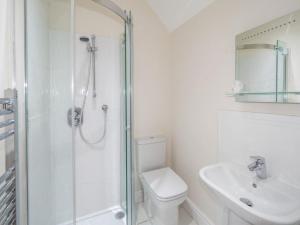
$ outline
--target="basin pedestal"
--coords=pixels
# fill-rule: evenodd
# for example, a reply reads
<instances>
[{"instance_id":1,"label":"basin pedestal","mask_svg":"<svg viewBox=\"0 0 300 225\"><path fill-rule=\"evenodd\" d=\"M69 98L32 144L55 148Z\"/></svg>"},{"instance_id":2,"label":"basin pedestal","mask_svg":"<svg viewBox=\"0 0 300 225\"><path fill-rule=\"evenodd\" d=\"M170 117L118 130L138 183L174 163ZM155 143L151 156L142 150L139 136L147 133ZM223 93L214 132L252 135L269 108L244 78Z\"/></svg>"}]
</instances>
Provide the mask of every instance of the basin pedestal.
<instances>
[{"instance_id":1,"label":"basin pedestal","mask_svg":"<svg viewBox=\"0 0 300 225\"><path fill-rule=\"evenodd\" d=\"M224 225L254 225L252 224L251 224L242 219L238 216L232 212L230 210L229 212L228 219L228 223Z\"/></svg>"},{"instance_id":2,"label":"basin pedestal","mask_svg":"<svg viewBox=\"0 0 300 225\"><path fill-rule=\"evenodd\" d=\"M222 216L220 220L220 224L223 225L254 225L244 220L237 215L229 209L224 206L224 207L221 214L222 214Z\"/></svg>"}]
</instances>

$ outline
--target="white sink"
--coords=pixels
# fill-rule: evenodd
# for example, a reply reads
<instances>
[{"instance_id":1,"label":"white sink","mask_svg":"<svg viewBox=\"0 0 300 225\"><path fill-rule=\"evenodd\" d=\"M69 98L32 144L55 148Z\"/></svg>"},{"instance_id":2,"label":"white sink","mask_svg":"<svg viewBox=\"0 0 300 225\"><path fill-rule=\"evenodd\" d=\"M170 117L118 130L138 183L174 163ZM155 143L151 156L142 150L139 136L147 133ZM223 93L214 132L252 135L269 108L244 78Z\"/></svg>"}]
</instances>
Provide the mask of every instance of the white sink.
<instances>
[{"instance_id":1,"label":"white sink","mask_svg":"<svg viewBox=\"0 0 300 225\"><path fill-rule=\"evenodd\" d=\"M247 166L241 166L229 163L223 163L206 167L200 170L200 177L219 198L225 206L234 212L243 219L255 225L300 225L300 188L288 184L279 178L269 178L265 180L256 179L254 175L247 168ZM242 198L248 199L253 206L249 206L240 200ZM254 182L258 187L253 187Z\"/></svg>"}]
</instances>

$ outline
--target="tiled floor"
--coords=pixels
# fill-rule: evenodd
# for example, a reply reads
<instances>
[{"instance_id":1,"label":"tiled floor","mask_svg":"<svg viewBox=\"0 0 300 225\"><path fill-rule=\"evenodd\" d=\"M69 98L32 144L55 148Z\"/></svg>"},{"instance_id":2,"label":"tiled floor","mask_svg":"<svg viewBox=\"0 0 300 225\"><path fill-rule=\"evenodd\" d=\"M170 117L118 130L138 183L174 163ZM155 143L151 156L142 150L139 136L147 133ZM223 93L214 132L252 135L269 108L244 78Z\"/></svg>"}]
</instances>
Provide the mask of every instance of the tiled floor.
<instances>
[{"instance_id":1,"label":"tiled floor","mask_svg":"<svg viewBox=\"0 0 300 225\"><path fill-rule=\"evenodd\" d=\"M147 215L144 208L142 204L139 204L137 212L137 224L140 225L155 225L147 217ZM186 211L184 208L180 207L179 212L179 221L178 225L197 225L197 224Z\"/></svg>"}]
</instances>

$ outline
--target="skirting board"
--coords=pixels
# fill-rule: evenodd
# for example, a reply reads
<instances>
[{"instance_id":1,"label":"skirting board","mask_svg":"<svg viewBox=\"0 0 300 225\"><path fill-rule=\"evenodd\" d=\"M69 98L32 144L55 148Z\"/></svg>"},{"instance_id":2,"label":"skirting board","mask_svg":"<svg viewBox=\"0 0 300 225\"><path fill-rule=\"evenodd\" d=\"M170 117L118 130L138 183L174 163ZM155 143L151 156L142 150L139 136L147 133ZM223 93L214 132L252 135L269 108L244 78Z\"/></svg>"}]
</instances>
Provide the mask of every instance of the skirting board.
<instances>
[{"instance_id":1,"label":"skirting board","mask_svg":"<svg viewBox=\"0 0 300 225\"><path fill-rule=\"evenodd\" d=\"M198 208L188 197L183 204L182 206L192 217L196 222L199 225L216 225Z\"/></svg>"}]
</instances>

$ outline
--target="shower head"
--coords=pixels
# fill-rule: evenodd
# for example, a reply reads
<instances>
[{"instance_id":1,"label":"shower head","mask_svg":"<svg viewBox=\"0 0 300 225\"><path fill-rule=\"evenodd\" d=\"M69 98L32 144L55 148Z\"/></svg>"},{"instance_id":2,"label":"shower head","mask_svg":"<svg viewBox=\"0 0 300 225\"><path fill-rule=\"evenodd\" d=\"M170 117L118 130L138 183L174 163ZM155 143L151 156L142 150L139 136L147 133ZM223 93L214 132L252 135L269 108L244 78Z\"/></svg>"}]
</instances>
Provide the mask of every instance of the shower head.
<instances>
[{"instance_id":1,"label":"shower head","mask_svg":"<svg viewBox=\"0 0 300 225\"><path fill-rule=\"evenodd\" d=\"M91 47L90 38L85 36L82 36L78 39L82 42L85 42L87 46L87 51L90 52L91 52Z\"/></svg>"},{"instance_id":2,"label":"shower head","mask_svg":"<svg viewBox=\"0 0 300 225\"><path fill-rule=\"evenodd\" d=\"M80 41L85 42L89 42L90 39L89 38L85 36L81 36L80 39Z\"/></svg>"}]
</instances>

